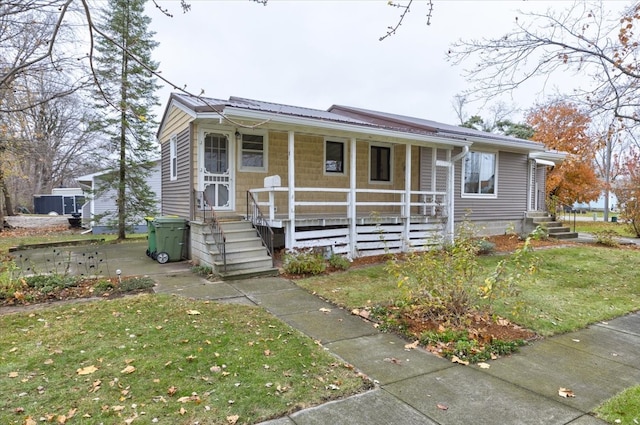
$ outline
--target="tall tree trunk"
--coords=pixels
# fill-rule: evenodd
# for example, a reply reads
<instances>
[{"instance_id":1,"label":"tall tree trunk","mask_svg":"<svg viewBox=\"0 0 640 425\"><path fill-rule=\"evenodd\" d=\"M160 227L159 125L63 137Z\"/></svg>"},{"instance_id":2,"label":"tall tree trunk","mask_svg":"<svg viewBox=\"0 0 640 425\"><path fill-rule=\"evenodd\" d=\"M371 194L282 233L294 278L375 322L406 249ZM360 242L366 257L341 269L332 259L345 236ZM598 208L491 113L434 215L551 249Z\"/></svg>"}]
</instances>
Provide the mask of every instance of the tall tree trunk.
<instances>
[{"instance_id":1,"label":"tall tree trunk","mask_svg":"<svg viewBox=\"0 0 640 425\"><path fill-rule=\"evenodd\" d=\"M4 203L6 211L7 216L13 216L15 215L12 204L11 198L6 184L4 184L4 180L3 178L2 186L2 190L4 197Z\"/></svg>"}]
</instances>

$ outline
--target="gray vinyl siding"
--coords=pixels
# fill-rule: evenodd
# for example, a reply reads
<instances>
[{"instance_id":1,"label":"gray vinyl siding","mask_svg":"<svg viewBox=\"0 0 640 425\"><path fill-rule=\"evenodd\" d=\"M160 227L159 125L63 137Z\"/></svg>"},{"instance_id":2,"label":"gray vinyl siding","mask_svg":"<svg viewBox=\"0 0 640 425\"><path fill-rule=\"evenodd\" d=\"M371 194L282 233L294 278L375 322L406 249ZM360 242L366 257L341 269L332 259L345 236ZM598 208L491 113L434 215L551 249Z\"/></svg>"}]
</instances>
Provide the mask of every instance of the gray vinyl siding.
<instances>
[{"instance_id":1,"label":"gray vinyl siding","mask_svg":"<svg viewBox=\"0 0 640 425\"><path fill-rule=\"evenodd\" d=\"M462 220L467 212L470 212L469 219L473 221L512 220L521 220L527 208L528 160L527 154L498 151L497 198L484 199L474 198L461 198L462 161L456 162L454 192L455 190L455 221Z\"/></svg>"},{"instance_id":2,"label":"gray vinyl siding","mask_svg":"<svg viewBox=\"0 0 640 425\"><path fill-rule=\"evenodd\" d=\"M177 180L170 180L170 141L168 140L162 144L162 215L175 215L182 218L189 219L193 218L191 215L193 199L193 192L191 170L191 135L190 128L186 128L177 134Z\"/></svg>"},{"instance_id":3,"label":"gray vinyl siding","mask_svg":"<svg viewBox=\"0 0 640 425\"><path fill-rule=\"evenodd\" d=\"M428 191L432 190L432 182L433 150L432 148L422 147L420 150L420 181L419 186L421 191ZM445 167L436 167L436 191L446 191L447 177L448 169ZM447 160L446 156L447 150L443 149L436 149L437 160Z\"/></svg>"}]
</instances>

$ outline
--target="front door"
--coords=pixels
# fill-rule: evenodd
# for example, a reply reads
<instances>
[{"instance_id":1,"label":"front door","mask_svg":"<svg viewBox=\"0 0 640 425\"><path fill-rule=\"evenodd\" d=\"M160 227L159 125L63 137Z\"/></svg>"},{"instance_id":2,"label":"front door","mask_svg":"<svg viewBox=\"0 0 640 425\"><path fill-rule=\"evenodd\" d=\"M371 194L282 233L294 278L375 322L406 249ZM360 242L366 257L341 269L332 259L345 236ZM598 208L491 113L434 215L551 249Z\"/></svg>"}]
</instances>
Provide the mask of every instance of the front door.
<instances>
[{"instance_id":1,"label":"front door","mask_svg":"<svg viewBox=\"0 0 640 425\"><path fill-rule=\"evenodd\" d=\"M202 134L201 153L200 179L201 187L204 193L204 201L206 207L212 207L218 210L233 210L234 206L233 163L234 153L233 144L230 140L230 134L223 132L205 130Z\"/></svg>"}]
</instances>

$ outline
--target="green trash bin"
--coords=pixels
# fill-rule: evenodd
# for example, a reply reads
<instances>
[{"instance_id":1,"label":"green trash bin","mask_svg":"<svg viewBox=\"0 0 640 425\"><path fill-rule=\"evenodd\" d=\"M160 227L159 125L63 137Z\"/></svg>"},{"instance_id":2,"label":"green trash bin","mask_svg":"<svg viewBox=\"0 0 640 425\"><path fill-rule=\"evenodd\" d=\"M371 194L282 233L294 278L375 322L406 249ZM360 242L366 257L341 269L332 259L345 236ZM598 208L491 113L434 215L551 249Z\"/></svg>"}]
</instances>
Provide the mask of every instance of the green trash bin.
<instances>
[{"instance_id":1,"label":"green trash bin","mask_svg":"<svg viewBox=\"0 0 640 425\"><path fill-rule=\"evenodd\" d=\"M187 227L187 221L181 218L169 216L157 217L153 222L153 226L155 230L156 254L155 258L161 265L170 261L181 261L183 250L185 244Z\"/></svg>"},{"instance_id":2,"label":"green trash bin","mask_svg":"<svg viewBox=\"0 0 640 425\"><path fill-rule=\"evenodd\" d=\"M146 255L154 259L156 258L157 250L156 245L157 247L156 240L156 230L154 224L154 217L144 217L147 223L148 239L148 247L146 253Z\"/></svg>"}]
</instances>

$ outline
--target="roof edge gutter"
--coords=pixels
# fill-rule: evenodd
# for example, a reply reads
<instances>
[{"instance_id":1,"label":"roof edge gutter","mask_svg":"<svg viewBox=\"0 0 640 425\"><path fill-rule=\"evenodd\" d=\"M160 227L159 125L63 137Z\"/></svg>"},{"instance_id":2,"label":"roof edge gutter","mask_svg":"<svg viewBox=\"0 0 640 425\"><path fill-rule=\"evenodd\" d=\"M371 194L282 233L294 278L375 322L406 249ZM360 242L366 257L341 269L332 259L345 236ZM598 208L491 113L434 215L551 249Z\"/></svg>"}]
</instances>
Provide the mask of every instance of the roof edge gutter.
<instances>
[{"instance_id":1,"label":"roof edge gutter","mask_svg":"<svg viewBox=\"0 0 640 425\"><path fill-rule=\"evenodd\" d=\"M228 107L223 111L226 116L243 119L250 119L305 126L334 130L360 133L370 135L402 139L407 141L444 144L456 147L468 147L473 143L469 141L439 136L409 133L385 129L381 128L355 124L320 120L311 118L300 117L296 117L274 113L269 113L247 110L239 108ZM209 114L198 114L198 118L209 118Z\"/></svg>"}]
</instances>

